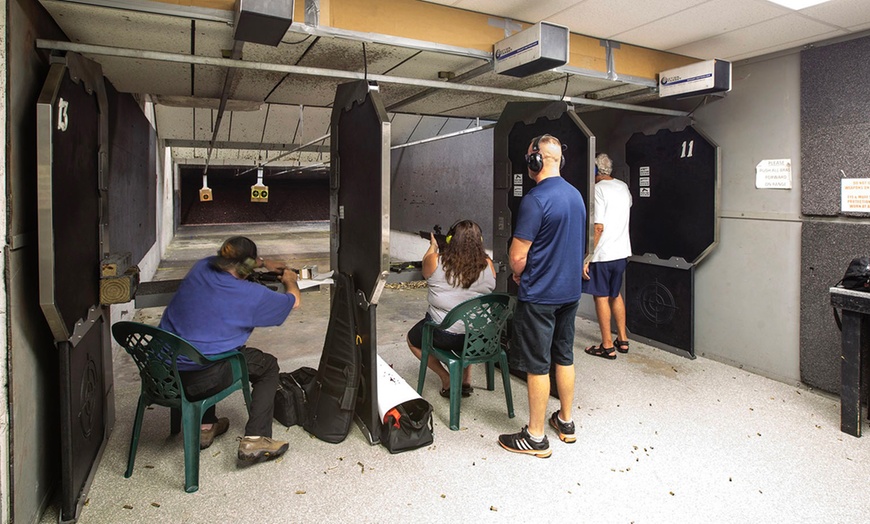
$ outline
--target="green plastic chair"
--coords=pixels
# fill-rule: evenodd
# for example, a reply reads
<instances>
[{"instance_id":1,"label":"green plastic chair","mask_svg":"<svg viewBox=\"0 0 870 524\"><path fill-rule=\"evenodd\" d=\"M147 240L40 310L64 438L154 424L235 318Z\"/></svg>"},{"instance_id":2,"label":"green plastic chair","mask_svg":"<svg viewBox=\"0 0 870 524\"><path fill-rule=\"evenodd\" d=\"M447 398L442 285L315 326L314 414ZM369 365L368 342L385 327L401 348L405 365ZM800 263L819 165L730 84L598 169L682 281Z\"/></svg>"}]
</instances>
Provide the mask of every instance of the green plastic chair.
<instances>
[{"instance_id":1,"label":"green plastic chair","mask_svg":"<svg viewBox=\"0 0 870 524\"><path fill-rule=\"evenodd\" d=\"M185 470L185 491L192 494L199 488L199 463L200 451L199 444L202 416L207 409L237 390L242 390L248 411L250 411L251 397L246 361L242 354L234 350L217 355L205 356L187 341L171 333L156 327L135 322L122 321L112 325L112 332L115 339L132 357L140 370L141 390L133 428L125 478L129 478L132 474L144 413L148 405L154 404L171 408L171 435L183 431ZM191 401L186 398L177 367L177 359L181 354L200 366L226 360L231 363L233 383L221 392L202 400Z\"/></svg>"},{"instance_id":2,"label":"green plastic chair","mask_svg":"<svg viewBox=\"0 0 870 524\"><path fill-rule=\"evenodd\" d=\"M421 361L418 380L417 393L422 394L426 373L429 354L447 365L450 375L450 430L459 430L461 395L461 385L463 370L471 364L486 363L487 390L494 391L494 364L498 361L502 376L509 419L514 417L514 412L507 356L503 346L503 336L508 321L513 311L513 302L509 295L501 293L491 293L462 302L451 310L440 324L430 321L424 323L421 353ZM462 322L465 327L465 336L463 348L459 355L447 350L435 347L433 343L433 333L436 328L445 330L457 322Z\"/></svg>"}]
</instances>

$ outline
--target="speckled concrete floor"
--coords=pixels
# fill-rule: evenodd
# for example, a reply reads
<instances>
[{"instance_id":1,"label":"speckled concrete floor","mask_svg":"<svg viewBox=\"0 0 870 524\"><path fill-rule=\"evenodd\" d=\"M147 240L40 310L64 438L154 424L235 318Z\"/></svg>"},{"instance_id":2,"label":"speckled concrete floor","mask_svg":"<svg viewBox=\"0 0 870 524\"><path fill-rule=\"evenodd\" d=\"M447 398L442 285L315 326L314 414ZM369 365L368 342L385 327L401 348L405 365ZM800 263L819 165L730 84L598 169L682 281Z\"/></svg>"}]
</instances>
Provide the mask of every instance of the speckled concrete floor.
<instances>
[{"instance_id":1,"label":"speckled concrete floor","mask_svg":"<svg viewBox=\"0 0 870 524\"><path fill-rule=\"evenodd\" d=\"M133 477L123 478L139 385L137 373L124 352L114 353L117 421L93 482L79 522L263 523L332 522L679 522L867 522L870 502L862 490L870 474L870 438L854 438L839 431L839 400L799 386L784 384L707 359L689 360L633 341L631 352L612 361L583 355L582 348L596 342L597 326L592 320L576 319L576 444L565 444L549 433L553 456L545 460L508 453L495 444L499 433L518 431L528 418L525 382L511 378L517 418L507 418L500 381L493 392L485 391L483 370L474 370L474 395L462 402L461 431L448 430L448 401L439 396L437 380L430 373L423 394L434 406L435 442L430 447L392 456L381 446L370 446L362 431L354 426L345 442L333 445L313 438L300 427L275 426L275 437L290 441L289 453L276 461L249 466L238 464L234 437L242 433L246 416L239 393L220 404L218 413L231 419L230 431L201 454L200 490L192 495L183 492L183 453L180 438L168 436L169 412L162 408L147 411ZM301 306L281 327L256 330L250 343L276 353L283 370L317 366L327 323L329 298L324 292L306 292ZM404 334L425 311L426 289L386 289L377 308L379 354L413 386L419 365L405 345ZM163 309L151 308L138 311L141 320L156 323ZM41 522L57 521L57 509L49 509Z\"/></svg>"}]
</instances>

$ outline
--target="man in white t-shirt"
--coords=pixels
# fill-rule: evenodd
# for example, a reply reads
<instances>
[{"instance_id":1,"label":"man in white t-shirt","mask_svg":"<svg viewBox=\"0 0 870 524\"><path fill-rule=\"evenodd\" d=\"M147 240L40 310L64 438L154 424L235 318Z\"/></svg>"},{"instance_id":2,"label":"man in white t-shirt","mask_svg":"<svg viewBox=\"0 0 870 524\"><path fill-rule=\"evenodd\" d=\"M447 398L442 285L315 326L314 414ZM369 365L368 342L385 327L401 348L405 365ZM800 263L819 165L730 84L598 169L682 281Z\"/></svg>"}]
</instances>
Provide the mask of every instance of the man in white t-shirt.
<instances>
[{"instance_id":1,"label":"man in white t-shirt","mask_svg":"<svg viewBox=\"0 0 870 524\"><path fill-rule=\"evenodd\" d=\"M632 198L626 183L612 177L612 160L604 153L596 155L596 167L593 216L594 228L592 253L586 257L583 274L588 283L583 286L583 292L593 295L601 336L601 344L584 349L587 354L615 360L617 352L628 353L629 343L627 338L625 305L620 292L628 257L632 255L629 233L629 221ZM617 340L612 340L611 319L617 323Z\"/></svg>"}]
</instances>

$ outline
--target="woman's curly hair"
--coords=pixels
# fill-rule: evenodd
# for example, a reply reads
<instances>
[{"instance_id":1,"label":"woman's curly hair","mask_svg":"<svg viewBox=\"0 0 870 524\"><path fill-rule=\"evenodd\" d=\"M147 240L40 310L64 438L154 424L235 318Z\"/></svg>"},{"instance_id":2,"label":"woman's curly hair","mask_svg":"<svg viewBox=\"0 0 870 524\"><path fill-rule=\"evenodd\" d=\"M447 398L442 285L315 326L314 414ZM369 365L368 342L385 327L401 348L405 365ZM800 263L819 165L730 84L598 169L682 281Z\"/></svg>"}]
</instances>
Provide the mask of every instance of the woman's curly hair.
<instances>
[{"instance_id":1,"label":"woman's curly hair","mask_svg":"<svg viewBox=\"0 0 870 524\"><path fill-rule=\"evenodd\" d=\"M477 280L481 272L488 266L487 261L488 257L484 249L482 234L480 227L475 223L469 220L463 220L454 225L452 229L452 237L441 254L442 263L447 282L453 286L460 286L467 289Z\"/></svg>"}]
</instances>

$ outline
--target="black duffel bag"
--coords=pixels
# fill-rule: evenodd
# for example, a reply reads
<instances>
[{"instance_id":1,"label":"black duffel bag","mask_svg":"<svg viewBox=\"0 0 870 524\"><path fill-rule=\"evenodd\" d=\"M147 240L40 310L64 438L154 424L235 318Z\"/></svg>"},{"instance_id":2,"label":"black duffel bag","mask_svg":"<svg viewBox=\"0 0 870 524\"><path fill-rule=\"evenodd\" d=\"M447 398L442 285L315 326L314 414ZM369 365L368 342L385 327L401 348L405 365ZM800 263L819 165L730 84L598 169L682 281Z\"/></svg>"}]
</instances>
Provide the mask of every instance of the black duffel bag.
<instances>
[{"instance_id":1,"label":"black duffel bag","mask_svg":"<svg viewBox=\"0 0 870 524\"><path fill-rule=\"evenodd\" d=\"M403 402L388 411L381 429L380 442L393 454L411 450L430 445L434 441L432 414L432 406L424 399L418 398Z\"/></svg>"},{"instance_id":2,"label":"black duffel bag","mask_svg":"<svg viewBox=\"0 0 870 524\"><path fill-rule=\"evenodd\" d=\"M843 278L839 284L845 288L855 290L870 291L870 257L864 256L853 258L848 267Z\"/></svg>"},{"instance_id":3,"label":"black duffel bag","mask_svg":"<svg viewBox=\"0 0 870 524\"><path fill-rule=\"evenodd\" d=\"M279 384L275 394L274 411L274 418L285 426L301 425L305 421L309 396L315 384L316 369L309 367L303 367L291 372L283 372L279 374Z\"/></svg>"},{"instance_id":4,"label":"black duffel bag","mask_svg":"<svg viewBox=\"0 0 870 524\"><path fill-rule=\"evenodd\" d=\"M866 256L860 256L852 259L845 272L843 278L835 285L846 289L866 292L870 292L870 257ZM842 330L842 322L836 307L833 310L834 319L838 329Z\"/></svg>"}]
</instances>

